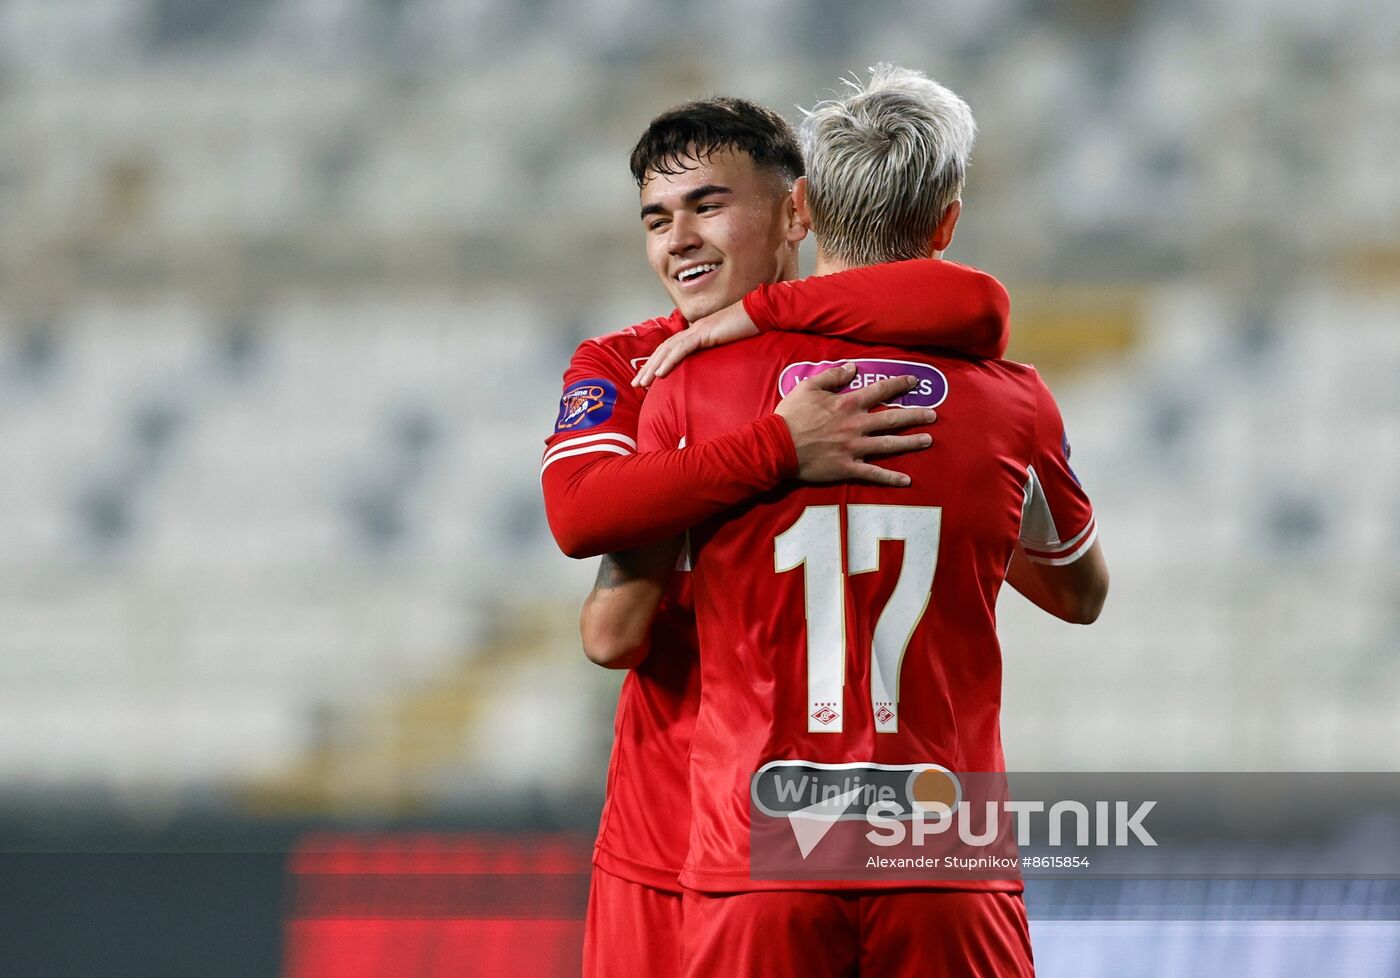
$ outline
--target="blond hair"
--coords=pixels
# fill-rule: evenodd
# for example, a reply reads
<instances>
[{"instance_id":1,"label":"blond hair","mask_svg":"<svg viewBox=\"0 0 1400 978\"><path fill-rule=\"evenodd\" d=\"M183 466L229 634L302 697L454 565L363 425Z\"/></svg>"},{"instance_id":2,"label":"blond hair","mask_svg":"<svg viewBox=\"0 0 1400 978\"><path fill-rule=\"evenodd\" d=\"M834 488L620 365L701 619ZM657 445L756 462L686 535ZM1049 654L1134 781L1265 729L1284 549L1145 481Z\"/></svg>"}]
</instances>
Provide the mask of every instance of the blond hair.
<instances>
[{"instance_id":1,"label":"blond hair","mask_svg":"<svg viewBox=\"0 0 1400 978\"><path fill-rule=\"evenodd\" d=\"M809 204L814 232L824 253L851 265L864 265L929 256L934 232L949 204L960 197L977 128L968 104L955 93L917 71L886 64L873 66L868 84L842 79L852 91L844 97L823 101L806 113L799 131L807 167Z\"/></svg>"}]
</instances>

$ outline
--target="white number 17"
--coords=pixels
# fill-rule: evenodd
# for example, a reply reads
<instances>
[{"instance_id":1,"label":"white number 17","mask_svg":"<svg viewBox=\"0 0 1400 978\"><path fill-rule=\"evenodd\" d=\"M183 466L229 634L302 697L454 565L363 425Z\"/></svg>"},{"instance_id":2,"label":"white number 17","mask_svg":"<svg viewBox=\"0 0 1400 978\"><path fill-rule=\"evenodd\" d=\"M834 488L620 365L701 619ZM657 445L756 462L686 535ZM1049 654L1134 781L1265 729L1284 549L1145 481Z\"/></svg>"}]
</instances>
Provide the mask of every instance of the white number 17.
<instances>
[{"instance_id":1,"label":"white number 17","mask_svg":"<svg viewBox=\"0 0 1400 978\"><path fill-rule=\"evenodd\" d=\"M850 568L842 569L840 505L807 507L794 524L775 538L775 572L782 573L803 567L806 613L809 732L839 732L843 729L845 669L845 576L878 571L881 540L904 541L903 561L895 588L878 619L873 635L870 670L872 707L877 732L895 732L898 728L899 677L905 650L926 609L936 569L941 523L941 507L854 505L847 507L847 546Z\"/></svg>"}]
</instances>

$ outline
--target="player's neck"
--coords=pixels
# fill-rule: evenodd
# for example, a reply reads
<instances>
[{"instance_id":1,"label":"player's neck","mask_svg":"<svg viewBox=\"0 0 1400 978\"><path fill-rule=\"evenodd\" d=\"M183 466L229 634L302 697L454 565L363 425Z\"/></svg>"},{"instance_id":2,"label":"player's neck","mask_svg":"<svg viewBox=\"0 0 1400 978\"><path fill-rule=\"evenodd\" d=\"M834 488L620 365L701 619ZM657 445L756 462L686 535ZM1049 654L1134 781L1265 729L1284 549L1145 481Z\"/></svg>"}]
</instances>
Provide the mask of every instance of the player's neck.
<instances>
[{"instance_id":1,"label":"player's neck","mask_svg":"<svg viewBox=\"0 0 1400 978\"><path fill-rule=\"evenodd\" d=\"M819 248L814 268L812 273L813 277L828 275L847 270L855 266L841 260L828 255Z\"/></svg>"},{"instance_id":2,"label":"player's neck","mask_svg":"<svg viewBox=\"0 0 1400 978\"><path fill-rule=\"evenodd\" d=\"M862 266L852 264L824 252L819 245L815 265L812 273L813 277L828 275ZM933 253L927 257L935 259L942 259L943 251Z\"/></svg>"}]
</instances>

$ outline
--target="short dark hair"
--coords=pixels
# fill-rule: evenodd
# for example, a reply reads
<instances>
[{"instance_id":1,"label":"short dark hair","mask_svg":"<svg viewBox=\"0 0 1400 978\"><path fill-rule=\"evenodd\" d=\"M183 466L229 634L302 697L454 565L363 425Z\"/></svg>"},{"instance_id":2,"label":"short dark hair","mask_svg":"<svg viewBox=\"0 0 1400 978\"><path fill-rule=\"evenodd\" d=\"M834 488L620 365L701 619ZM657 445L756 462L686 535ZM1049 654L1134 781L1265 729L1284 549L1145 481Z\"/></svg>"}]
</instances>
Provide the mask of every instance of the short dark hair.
<instances>
[{"instance_id":1,"label":"short dark hair","mask_svg":"<svg viewBox=\"0 0 1400 978\"><path fill-rule=\"evenodd\" d=\"M653 119L632 151L630 159L631 172L640 188L650 173L675 175L693 168L687 161L707 158L716 151L735 150L747 153L757 165L775 170L790 181L804 174L803 160L796 135L791 126L777 113L745 99L730 97L716 97L689 102L672 108Z\"/></svg>"}]
</instances>

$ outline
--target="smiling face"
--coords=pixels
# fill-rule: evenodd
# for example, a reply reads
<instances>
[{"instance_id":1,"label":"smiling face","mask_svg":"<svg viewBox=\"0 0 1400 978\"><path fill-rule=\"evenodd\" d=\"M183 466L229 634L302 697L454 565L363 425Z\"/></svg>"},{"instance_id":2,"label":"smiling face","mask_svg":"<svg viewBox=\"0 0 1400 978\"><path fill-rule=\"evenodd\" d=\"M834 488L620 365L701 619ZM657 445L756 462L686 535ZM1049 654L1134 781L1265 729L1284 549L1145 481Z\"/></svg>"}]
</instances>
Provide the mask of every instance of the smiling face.
<instances>
[{"instance_id":1,"label":"smiling face","mask_svg":"<svg viewBox=\"0 0 1400 978\"><path fill-rule=\"evenodd\" d=\"M734 302L759 285L797 277L797 246L806 233L793 208L791 194L780 174L756 164L746 152L723 149L701 158L683 161L691 168L676 174L650 172L641 189L641 217L645 231L648 261L684 317L691 323Z\"/></svg>"}]
</instances>

